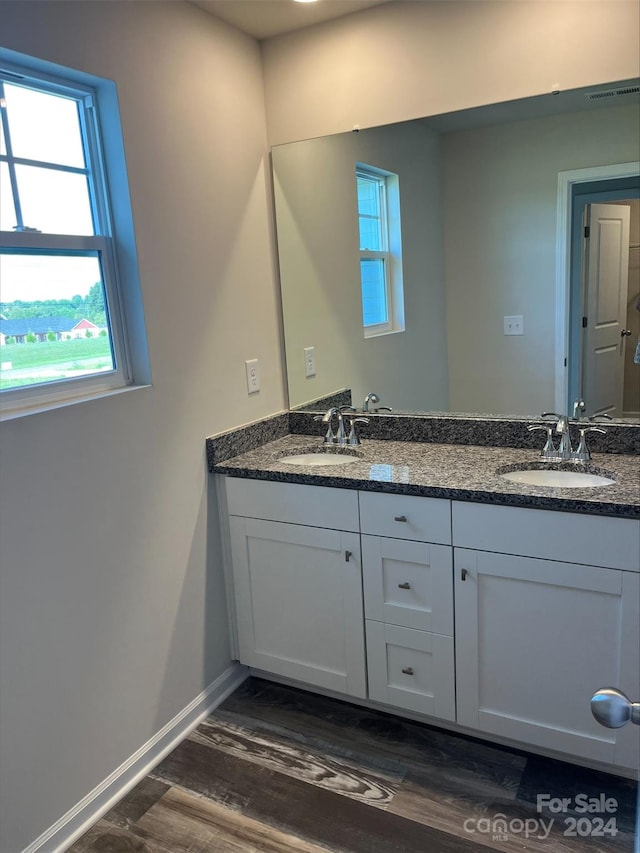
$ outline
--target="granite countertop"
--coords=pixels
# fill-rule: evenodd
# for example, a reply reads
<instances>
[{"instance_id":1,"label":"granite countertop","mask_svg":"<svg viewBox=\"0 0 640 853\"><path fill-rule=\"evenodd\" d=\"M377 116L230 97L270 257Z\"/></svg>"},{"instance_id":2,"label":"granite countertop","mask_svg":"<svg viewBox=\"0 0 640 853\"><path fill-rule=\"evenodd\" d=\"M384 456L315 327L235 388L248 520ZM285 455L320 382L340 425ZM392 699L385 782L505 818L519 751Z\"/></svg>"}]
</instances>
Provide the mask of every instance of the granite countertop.
<instances>
[{"instance_id":1,"label":"granite countertop","mask_svg":"<svg viewBox=\"0 0 640 853\"><path fill-rule=\"evenodd\" d=\"M422 496L632 518L640 518L640 460L638 456L615 454L594 454L588 470L615 478L615 484L593 488L564 488L533 486L508 481L497 475L497 470L524 467L577 468L575 463L550 464L539 462L539 450L414 442L363 440L361 445L354 449L359 460L351 464L322 467L293 465L284 462L283 457L297 453L322 452L322 438L291 434L214 465L211 470L215 473L239 477Z\"/></svg>"}]
</instances>

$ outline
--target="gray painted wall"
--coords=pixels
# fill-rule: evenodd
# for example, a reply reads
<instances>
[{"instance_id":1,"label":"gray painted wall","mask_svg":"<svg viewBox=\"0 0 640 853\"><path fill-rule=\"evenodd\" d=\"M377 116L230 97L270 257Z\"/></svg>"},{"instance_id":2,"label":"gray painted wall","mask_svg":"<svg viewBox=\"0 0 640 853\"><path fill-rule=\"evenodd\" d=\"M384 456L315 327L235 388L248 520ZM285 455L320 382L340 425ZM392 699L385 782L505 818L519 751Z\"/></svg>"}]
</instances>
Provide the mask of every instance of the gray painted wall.
<instances>
[{"instance_id":1,"label":"gray painted wall","mask_svg":"<svg viewBox=\"0 0 640 853\"><path fill-rule=\"evenodd\" d=\"M452 2L397 1L265 41L263 49L268 137L271 145L352 130L355 124L364 128L547 93L637 77L640 6L633 0L574 2L570 0L481 0L458 0Z\"/></svg>"}]
</instances>

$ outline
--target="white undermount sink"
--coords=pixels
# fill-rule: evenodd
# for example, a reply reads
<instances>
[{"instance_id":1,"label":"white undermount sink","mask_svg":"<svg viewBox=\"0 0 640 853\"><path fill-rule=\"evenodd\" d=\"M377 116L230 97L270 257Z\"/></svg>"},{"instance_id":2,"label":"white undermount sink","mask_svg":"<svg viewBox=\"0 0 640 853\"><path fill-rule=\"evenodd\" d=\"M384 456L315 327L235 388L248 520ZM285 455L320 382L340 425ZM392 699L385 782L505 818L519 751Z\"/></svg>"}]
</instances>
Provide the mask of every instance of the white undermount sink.
<instances>
[{"instance_id":1,"label":"white undermount sink","mask_svg":"<svg viewBox=\"0 0 640 853\"><path fill-rule=\"evenodd\" d=\"M344 465L358 461L359 457L355 455L346 454L315 452L307 452L284 457L279 461L292 465L299 465L311 467L318 467Z\"/></svg>"},{"instance_id":2,"label":"white undermount sink","mask_svg":"<svg viewBox=\"0 0 640 853\"><path fill-rule=\"evenodd\" d=\"M563 488L583 488L609 486L616 481L608 477L586 471L576 470L527 469L500 472L499 476L504 479L521 484Z\"/></svg>"}]
</instances>

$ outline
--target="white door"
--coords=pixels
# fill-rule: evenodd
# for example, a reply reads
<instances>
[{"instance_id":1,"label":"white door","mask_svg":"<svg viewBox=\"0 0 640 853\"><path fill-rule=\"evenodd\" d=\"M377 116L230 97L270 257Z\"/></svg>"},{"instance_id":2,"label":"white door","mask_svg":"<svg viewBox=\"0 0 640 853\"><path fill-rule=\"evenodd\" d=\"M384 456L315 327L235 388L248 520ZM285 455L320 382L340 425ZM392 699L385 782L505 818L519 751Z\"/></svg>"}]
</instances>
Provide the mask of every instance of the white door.
<instances>
[{"instance_id":1,"label":"white door","mask_svg":"<svg viewBox=\"0 0 640 853\"><path fill-rule=\"evenodd\" d=\"M586 403L589 415L606 413L621 418L623 411L623 395L626 307L628 279L630 208L624 205L602 204L590 204L586 209L588 231L584 288L584 316L586 320L583 338L583 370L582 395Z\"/></svg>"}]
</instances>

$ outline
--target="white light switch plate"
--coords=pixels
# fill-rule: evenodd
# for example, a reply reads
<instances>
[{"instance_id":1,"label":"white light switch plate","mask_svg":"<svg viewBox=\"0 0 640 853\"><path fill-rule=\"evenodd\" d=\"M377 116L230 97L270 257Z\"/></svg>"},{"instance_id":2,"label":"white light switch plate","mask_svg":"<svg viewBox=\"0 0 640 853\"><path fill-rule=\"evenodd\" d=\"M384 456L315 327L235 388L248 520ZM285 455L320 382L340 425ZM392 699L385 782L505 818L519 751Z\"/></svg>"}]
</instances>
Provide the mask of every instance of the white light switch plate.
<instances>
[{"instance_id":1,"label":"white light switch plate","mask_svg":"<svg viewBox=\"0 0 640 853\"><path fill-rule=\"evenodd\" d=\"M245 361L247 388L248 394L252 394L260 391L260 376L258 359L253 359Z\"/></svg>"},{"instance_id":2,"label":"white light switch plate","mask_svg":"<svg viewBox=\"0 0 640 853\"><path fill-rule=\"evenodd\" d=\"M524 335L524 328L523 315L512 315L510 316L504 316L504 336L515 335Z\"/></svg>"}]
</instances>

